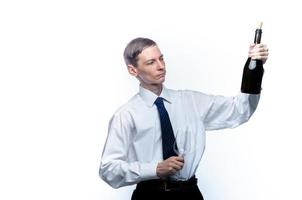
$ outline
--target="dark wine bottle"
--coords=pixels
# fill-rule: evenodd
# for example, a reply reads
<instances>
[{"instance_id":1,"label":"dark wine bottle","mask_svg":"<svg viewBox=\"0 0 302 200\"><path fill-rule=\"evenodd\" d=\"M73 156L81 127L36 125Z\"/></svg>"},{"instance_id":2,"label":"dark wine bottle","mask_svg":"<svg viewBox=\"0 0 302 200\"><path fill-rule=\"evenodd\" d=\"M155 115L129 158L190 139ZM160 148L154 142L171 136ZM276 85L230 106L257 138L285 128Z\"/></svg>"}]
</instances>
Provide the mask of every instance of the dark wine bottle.
<instances>
[{"instance_id":1,"label":"dark wine bottle","mask_svg":"<svg viewBox=\"0 0 302 200\"><path fill-rule=\"evenodd\" d=\"M261 90L261 86L263 74L264 73L263 64L262 60L248 58L246 62L244 67L242 80L241 91L244 93L255 94L259 94ZM262 28L262 22L258 23L257 28L255 32L254 43L256 44L260 44L261 42Z\"/></svg>"}]
</instances>

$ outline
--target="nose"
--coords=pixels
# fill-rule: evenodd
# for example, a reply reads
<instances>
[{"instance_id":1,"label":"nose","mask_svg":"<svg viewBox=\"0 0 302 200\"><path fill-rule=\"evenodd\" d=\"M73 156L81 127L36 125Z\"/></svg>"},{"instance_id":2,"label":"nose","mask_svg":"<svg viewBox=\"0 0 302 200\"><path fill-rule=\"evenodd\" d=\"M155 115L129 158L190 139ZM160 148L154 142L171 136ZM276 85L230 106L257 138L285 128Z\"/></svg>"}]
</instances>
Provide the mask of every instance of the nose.
<instances>
[{"instance_id":1,"label":"nose","mask_svg":"<svg viewBox=\"0 0 302 200\"><path fill-rule=\"evenodd\" d=\"M161 69L165 69L165 64L163 60L158 60L157 59L158 69L163 70Z\"/></svg>"}]
</instances>

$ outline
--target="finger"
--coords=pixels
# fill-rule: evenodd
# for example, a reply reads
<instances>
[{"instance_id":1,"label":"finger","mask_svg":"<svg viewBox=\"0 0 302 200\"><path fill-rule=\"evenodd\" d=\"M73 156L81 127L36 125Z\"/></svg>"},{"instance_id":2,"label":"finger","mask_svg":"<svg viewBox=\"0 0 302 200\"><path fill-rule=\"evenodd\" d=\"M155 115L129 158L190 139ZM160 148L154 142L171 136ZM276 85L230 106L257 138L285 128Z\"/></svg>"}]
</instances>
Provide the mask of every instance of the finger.
<instances>
[{"instance_id":1,"label":"finger","mask_svg":"<svg viewBox=\"0 0 302 200\"><path fill-rule=\"evenodd\" d=\"M175 161L176 160L180 162L184 162L184 157L182 156L179 156L175 157Z\"/></svg>"},{"instance_id":2,"label":"finger","mask_svg":"<svg viewBox=\"0 0 302 200\"><path fill-rule=\"evenodd\" d=\"M268 58L268 54L252 54L254 55L250 55L248 56L252 59L267 59Z\"/></svg>"},{"instance_id":3,"label":"finger","mask_svg":"<svg viewBox=\"0 0 302 200\"><path fill-rule=\"evenodd\" d=\"M181 156L173 156L168 159L169 161L173 161L184 162L184 158Z\"/></svg>"},{"instance_id":4,"label":"finger","mask_svg":"<svg viewBox=\"0 0 302 200\"><path fill-rule=\"evenodd\" d=\"M268 52L269 51L268 48L263 48L265 47L261 48L256 48L249 50L249 53L253 53L264 52Z\"/></svg>"},{"instance_id":5,"label":"finger","mask_svg":"<svg viewBox=\"0 0 302 200\"><path fill-rule=\"evenodd\" d=\"M268 52L269 50L267 47L267 45L258 44L254 47L249 49L249 53L256 52L263 52L261 51L265 52Z\"/></svg>"},{"instance_id":6,"label":"finger","mask_svg":"<svg viewBox=\"0 0 302 200\"><path fill-rule=\"evenodd\" d=\"M168 167L166 173L166 175L169 175L167 176L172 175L174 174L178 171L172 167Z\"/></svg>"},{"instance_id":7,"label":"finger","mask_svg":"<svg viewBox=\"0 0 302 200\"><path fill-rule=\"evenodd\" d=\"M176 169L178 171L180 168L181 167L176 164L172 162L171 161L168 165L168 171L171 172L175 171Z\"/></svg>"},{"instance_id":8,"label":"finger","mask_svg":"<svg viewBox=\"0 0 302 200\"><path fill-rule=\"evenodd\" d=\"M256 44L254 43L252 43L248 46L251 48L255 47Z\"/></svg>"},{"instance_id":9,"label":"finger","mask_svg":"<svg viewBox=\"0 0 302 200\"><path fill-rule=\"evenodd\" d=\"M254 59L267 59L268 57L268 55L252 55L254 56L249 56L249 58Z\"/></svg>"},{"instance_id":10,"label":"finger","mask_svg":"<svg viewBox=\"0 0 302 200\"><path fill-rule=\"evenodd\" d=\"M258 50L261 52L268 52L270 50L267 48L262 48Z\"/></svg>"},{"instance_id":11,"label":"finger","mask_svg":"<svg viewBox=\"0 0 302 200\"><path fill-rule=\"evenodd\" d=\"M184 157L174 156L169 158L165 161L170 162L177 162L175 161L179 162L183 162L184 159L182 158Z\"/></svg>"},{"instance_id":12,"label":"finger","mask_svg":"<svg viewBox=\"0 0 302 200\"><path fill-rule=\"evenodd\" d=\"M260 57L258 56L262 57L260 56L266 56L266 57L270 54L267 52L259 52L255 53L252 53L248 55L251 57Z\"/></svg>"},{"instance_id":13,"label":"finger","mask_svg":"<svg viewBox=\"0 0 302 200\"><path fill-rule=\"evenodd\" d=\"M184 161L179 161L175 159L170 161L168 166L170 167L177 168L178 169L183 167L184 163Z\"/></svg>"},{"instance_id":14,"label":"finger","mask_svg":"<svg viewBox=\"0 0 302 200\"><path fill-rule=\"evenodd\" d=\"M267 52L257 52L255 53L251 53L250 55L251 57L260 56L267 56L270 54Z\"/></svg>"},{"instance_id":15,"label":"finger","mask_svg":"<svg viewBox=\"0 0 302 200\"><path fill-rule=\"evenodd\" d=\"M267 48L266 45L262 44L251 44L249 48L250 52L252 50L256 50L262 48Z\"/></svg>"},{"instance_id":16,"label":"finger","mask_svg":"<svg viewBox=\"0 0 302 200\"><path fill-rule=\"evenodd\" d=\"M264 47L260 48L252 50L252 51L257 52L268 52L268 48Z\"/></svg>"},{"instance_id":17,"label":"finger","mask_svg":"<svg viewBox=\"0 0 302 200\"><path fill-rule=\"evenodd\" d=\"M173 160L169 162L169 166L181 166L185 163L180 161L174 160Z\"/></svg>"},{"instance_id":18,"label":"finger","mask_svg":"<svg viewBox=\"0 0 302 200\"><path fill-rule=\"evenodd\" d=\"M177 167L177 169L181 168L180 169L184 166L184 162L180 162L176 161L172 164L175 164L173 165Z\"/></svg>"},{"instance_id":19,"label":"finger","mask_svg":"<svg viewBox=\"0 0 302 200\"><path fill-rule=\"evenodd\" d=\"M265 56L253 56L255 57L251 57L251 59L256 60L265 60L269 57Z\"/></svg>"},{"instance_id":20,"label":"finger","mask_svg":"<svg viewBox=\"0 0 302 200\"><path fill-rule=\"evenodd\" d=\"M267 48L267 45L263 44L257 44L253 47L256 48Z\"/></svg>"},{"instance_id":21,"label":"finger","mask_svg":"<svg viewBox=\"0 0 302 200\"><path fill-rule=\"evenodd\" d=\"M170 167L173 167L169 170L172 171L174 170L178 171L182 169L183 165L181 164L172 163L171 162Z\"/></svg>"},{"instance_id":22,"label":"finger","mask_svg":"<svg viewBox=\"0 0 302 200\"><path fill-rule=\"evenodd\" d=\"M251 57L257 57L261 56L259 57L263 56L266 57L270 54L266 51L262 52L251 52L253 53L249 52L248 56Z\"/></svg>"},{"instance_id":23,"label":"finger","mask_svg":"<svg viewBox=\"0 0 302 200\"><path fill-rule=\"evenodd\" d=\"M255 44L253 43L254 44L250 44L249 47L249 51L250 51L254 48Z\"/></svg>"}]
</instances>

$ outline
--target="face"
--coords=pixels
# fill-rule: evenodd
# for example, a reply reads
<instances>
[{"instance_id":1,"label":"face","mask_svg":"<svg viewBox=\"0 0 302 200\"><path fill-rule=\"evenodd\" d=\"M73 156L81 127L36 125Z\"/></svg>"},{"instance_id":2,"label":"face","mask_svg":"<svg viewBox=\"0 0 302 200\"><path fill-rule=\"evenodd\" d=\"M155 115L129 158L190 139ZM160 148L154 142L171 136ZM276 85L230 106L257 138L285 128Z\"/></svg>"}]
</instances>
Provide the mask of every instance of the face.
<instances>
[{"instance_id":1,"label":"face","mask_svg":"<svg viewBox=\"0 0 302 200\"><path fill-rule=\"evenodd\" d=\"M128 65L128 67L129 73L136 77L140 82L142 86L146 88L155 87L161 87L165 79L166 70L165 69L165 64L162 53L161 53L159 48L156 46L152 46L143 50L138 56L137 66L135 67L131 65Z\"/></svg>"}]
</instances>

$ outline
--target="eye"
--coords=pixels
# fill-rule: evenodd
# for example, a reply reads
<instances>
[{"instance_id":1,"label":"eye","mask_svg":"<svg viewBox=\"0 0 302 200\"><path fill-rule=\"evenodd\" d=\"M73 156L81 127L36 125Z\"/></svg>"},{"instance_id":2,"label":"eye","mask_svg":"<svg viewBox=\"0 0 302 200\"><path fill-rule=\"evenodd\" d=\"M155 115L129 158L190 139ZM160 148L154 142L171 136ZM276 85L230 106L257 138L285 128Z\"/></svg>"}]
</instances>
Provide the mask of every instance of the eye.
<instances>
[{"instance_id":1,"label":"eye","mask_svg":"<svg viewBox=\"0 0 302 200\"><path fill-rule=\"evenodd\" d=\"M147 65L151 65L155 62L153 61L149 61L148 60Z\"/></svg>"}]
</instances>

